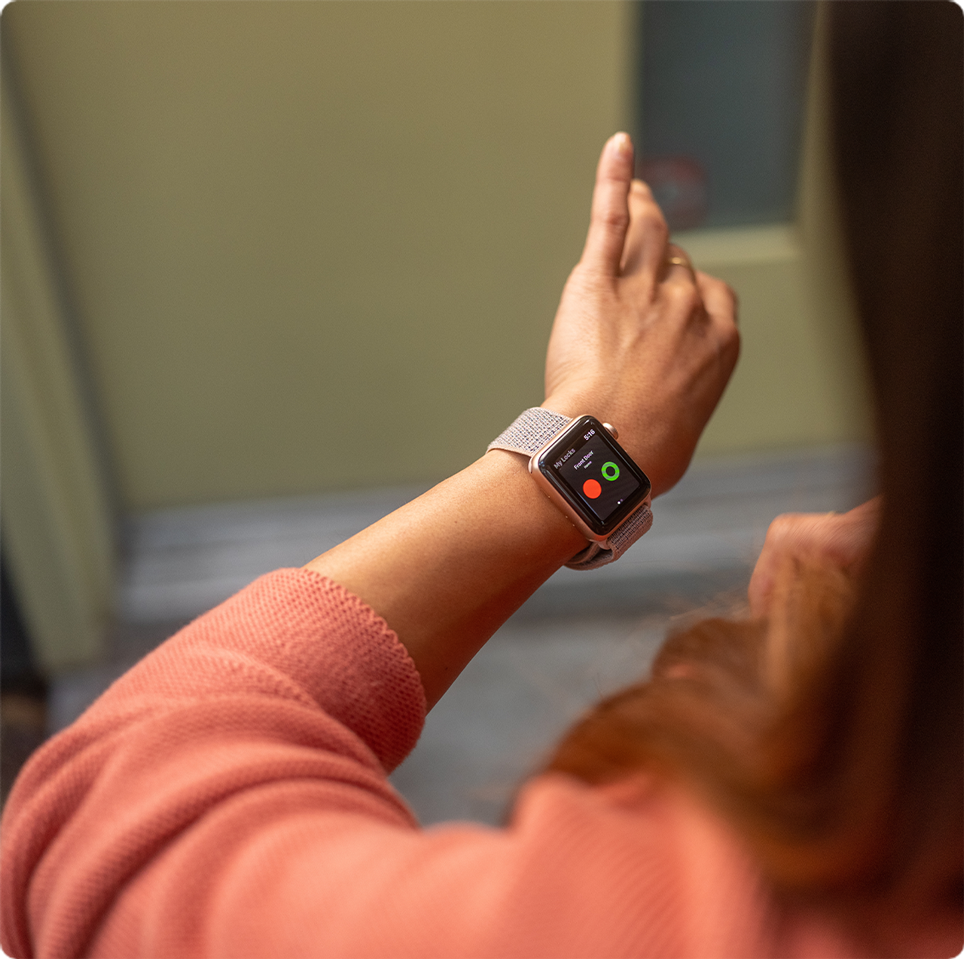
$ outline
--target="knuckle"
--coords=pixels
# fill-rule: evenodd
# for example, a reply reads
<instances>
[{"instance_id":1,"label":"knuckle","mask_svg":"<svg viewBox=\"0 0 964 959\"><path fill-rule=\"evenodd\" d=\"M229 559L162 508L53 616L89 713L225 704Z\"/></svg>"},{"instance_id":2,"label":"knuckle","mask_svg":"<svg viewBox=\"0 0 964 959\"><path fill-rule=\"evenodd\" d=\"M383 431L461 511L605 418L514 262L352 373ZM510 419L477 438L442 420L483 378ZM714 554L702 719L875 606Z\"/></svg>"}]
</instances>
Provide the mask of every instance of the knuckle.
<instances>
[{"instance_id":1,"label":"knuckle","mask_svg":"<svg viewBox=\"0 0 964 959\"><path fill-rule=\"evenodd\" d=\"M708 274L701 274L708 290L730 302L731 305L735 307L737 300L736 294L732 287L724 281L718 278Z\"/></svg>"},{"instance_id":2,"label":"knuckle","mask_svg":"<svg viewBox=\"0 0 964 959\"><path fill-rule=\"evenodd\" d=\"M703 303L699 293L694 284L687 278L681 278L666 284L666 293L673 307L683 313L692 314L702 312Z\"/></svg>"},{"instance_id":3,"label":"knuckle","mask_svg":"<svg viewBox=\"0 0 964 959\"><path fill-rule=\"evenodd\" d=\"M771 547L778 547L788 542L793 536L796 525L796 518L795 514L780 514L769 525L765 539L766 544Z\"/></svg>"},{"instance_id":4,"label":"knuckle","mask_svg":"<svg viewBox=\"0 0 964 959\"><path fill-rule=\"evenodd\" d=\"M623 230L628 226L629 219L629 215L627 210L616 207L606 207L596 212L593 218L596 225L612 231Z\"/></svg>"},{"instance_id":5,"label":"knuckle","mask_svg":"<svg viewBox=\"0 0 964 959\"><path fill-rule=\"evenodd\" d=\"M772 533L779 534L785 532L794 526L797 519L797 514L791 513L783 513L775 517L772 521L769 528Z\"/></svg>"},{"instance_id":6,"label":"knuckle","mask_svg":"<svg viewBox=\"0 0 964 959\"><path fill-rule=\"evenodd\" d=\"M724 324L720 333L723 348L727 351L738 351L740 346L741 340L740 333L736 323L731 321Z\"/></svg>"},{"instance_id":7,"label":"knuckle","mask_svg":"<svg viewBox=\"0 0 964 959\"><path fill-rule=\"evenodd\" d=\"M648 205L647 211L651 220L650 228L661 243L665 245L669 236L669 232L667 224L661 210L658 205L653 202Z\"/></svg>"},{"instance_id":8,"label":"knuckle","mask_svg":"<svg viewBox=\"0 0 964 959\"><path fill-rule=\"evenodd\" d=\"M612 170L600 170L597 176L595 186L596 191L600 194L607 197L617 193L625 195L627 187L625 178Z\"/></svg>"}]
</instances>

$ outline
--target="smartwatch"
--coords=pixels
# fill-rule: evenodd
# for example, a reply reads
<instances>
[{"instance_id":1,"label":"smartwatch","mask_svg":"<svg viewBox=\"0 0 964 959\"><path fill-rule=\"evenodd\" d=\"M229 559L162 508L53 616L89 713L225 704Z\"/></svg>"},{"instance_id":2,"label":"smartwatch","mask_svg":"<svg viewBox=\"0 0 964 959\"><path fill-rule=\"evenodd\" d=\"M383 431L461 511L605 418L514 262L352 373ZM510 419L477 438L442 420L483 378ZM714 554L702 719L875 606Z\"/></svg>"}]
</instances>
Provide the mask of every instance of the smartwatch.
<instances>
[{"instance_id":1,"label":"smartwatch","mask_svg":"<svg viewBox=\"0 0 964 959\"><path fill-rule=\"evenodd\" d=\"M652 524L650 480L617 442L615 429L588 414L572 418L538 407L527 410L487 448L507 450L527 455L530 474L545 494L587 539L589 544L566 564L570 568L583 570L596 568L618 559Z\"/></svg>"}]
</instances>

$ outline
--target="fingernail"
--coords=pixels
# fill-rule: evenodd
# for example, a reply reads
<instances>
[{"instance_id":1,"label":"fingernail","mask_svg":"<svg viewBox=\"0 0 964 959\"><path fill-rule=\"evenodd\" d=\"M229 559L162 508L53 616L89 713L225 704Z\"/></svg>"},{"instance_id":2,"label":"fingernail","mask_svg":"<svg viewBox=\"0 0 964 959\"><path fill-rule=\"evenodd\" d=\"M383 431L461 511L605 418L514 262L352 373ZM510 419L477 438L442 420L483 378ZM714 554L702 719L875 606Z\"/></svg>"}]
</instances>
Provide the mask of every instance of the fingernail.
<instances>
[{"instance_id":1,"label":"fingernail","mask_svg":"<svg viewBox=\"0 0 964 959\"><path fill-rule=\"evenodd\" d=\"M624 132L619 132L611 138L609 146L610 150L615 157L625 157L630 155L632 151L632 145L630 136Z\"/></svg>"}]
</instances>

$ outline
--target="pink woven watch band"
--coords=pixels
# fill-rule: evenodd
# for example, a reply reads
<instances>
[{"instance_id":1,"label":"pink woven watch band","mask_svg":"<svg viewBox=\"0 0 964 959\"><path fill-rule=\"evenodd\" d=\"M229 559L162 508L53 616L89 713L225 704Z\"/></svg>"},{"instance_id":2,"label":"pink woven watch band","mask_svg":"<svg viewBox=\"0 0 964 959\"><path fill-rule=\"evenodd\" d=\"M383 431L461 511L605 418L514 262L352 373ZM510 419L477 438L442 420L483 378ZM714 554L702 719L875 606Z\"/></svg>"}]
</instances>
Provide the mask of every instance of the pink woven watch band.
<instances>
[{"instance_id":1,"label":"pink woven watch band","mask_svg":"<svg viewBox=\"0 0 964 959\"><path fill-rule=\"evenodd\" d=\"M488 445L487 450L500 449L518 453L530 457L573 421L570 417L539 407L526 409L513 423ZM594 569L615 561L652 526L653 517L648 498L629 518L612 533L605 545L592 541L565 565L577 570Z\"/></svg>"}]
</instances>

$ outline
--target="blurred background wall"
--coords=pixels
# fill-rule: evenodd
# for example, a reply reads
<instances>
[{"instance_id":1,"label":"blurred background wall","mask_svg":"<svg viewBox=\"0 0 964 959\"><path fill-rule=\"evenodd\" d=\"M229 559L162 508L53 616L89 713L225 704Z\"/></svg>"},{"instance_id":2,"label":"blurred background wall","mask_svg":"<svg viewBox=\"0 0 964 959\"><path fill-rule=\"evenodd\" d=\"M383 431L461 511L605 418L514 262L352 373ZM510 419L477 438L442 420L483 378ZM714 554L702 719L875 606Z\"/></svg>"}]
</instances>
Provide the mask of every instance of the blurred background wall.
<instances>
[{"instance_id":1,"label":"blurred background wall","mask_svg":"<svg viewBox=\"0 0 964 959\"><path fill-rule=\"evenodd\" d=\"M4 15L7 39L60 254L60 266L72 298L123 509L140 510L190 502L305 492L442 476L476 456L494 426L541 398L541 355L561 285L580 251L596 152L606 136L630 121L631 8L620 4L283 2L111 4L16 2Z\"/></svg>"},{"instance_id":2,"label":"blurred background wall","mask_svg":"<svg viewBox=\"0 0 964 959\"><path fill-rule=\"evenodd\" d=\"M46 670L97 660L115 604L124 520L164 509L429 483L469 463L522 408L541 402L543 351L561 288L583 245L597 153L612 131L630 129L668 201L689 183L707 208L679 216L676 237L701 268L727 279L740 295L744 350L737 373L701 444L697 458L825 446L868 438L863 382L839 257L825 147L818 19L811 4L611 2L366 2L362 0L112 3L84 0L18 0L3 10L3 556ZM753 83L790 107L779 117L786 200L768 213L713 215L713 157L687 167L673 151L699 151L674 129L673 118L730 115L729 178L753 183L762 175L753 163L775 127L746 128L736 121L760 114L743 87L721 81L730 65L753 63ZM763 36L746 19L728 27L711 8L792 7L805 11ZM724 74L698 82L698 35ZM667 22L660 11L678 6L697 20ZM694 114L701 90L715 90L716 104Z\"/></svg>"}]
</instances>

